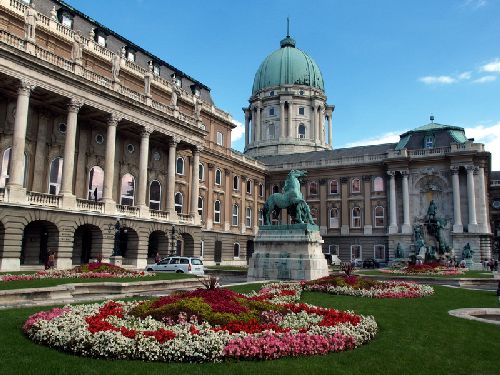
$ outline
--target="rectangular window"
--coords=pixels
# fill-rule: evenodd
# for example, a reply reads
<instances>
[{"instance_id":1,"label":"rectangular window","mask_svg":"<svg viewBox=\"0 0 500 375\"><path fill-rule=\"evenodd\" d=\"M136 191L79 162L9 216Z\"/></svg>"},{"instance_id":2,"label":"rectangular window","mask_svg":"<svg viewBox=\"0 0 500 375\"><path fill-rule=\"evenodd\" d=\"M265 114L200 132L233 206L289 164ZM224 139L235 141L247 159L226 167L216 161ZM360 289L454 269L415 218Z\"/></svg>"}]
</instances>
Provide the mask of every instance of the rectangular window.
<instances>
[{"instance_id":1,"label":"rectangular window","mask_svg":"<svg viewBox=\"0 0 500 375\"><path fill-rule=\"evenodd\" d=\"M379 260L385 259L385 245L374 245L374 258L377 259L381 259Z\"/></svg>"},{"instance_id":2,"label":"rectangular window","mask_svg":"<svg viewBox=\"0 0 500 375\"><path fill-rule=\"evenodd\" d=\"M246 209L246 213L245 224L247 228L250 228L252 225L252 221L251 217L252 215L252 211L250 207L247 207Z\"/></svg>"},{"instance_id":3,"label":"rectangular window","mask_svg":"<svg viewBox=\"0 0 500 375\"><path fill-rule=\"evenodd\" d=\"M135 62L135 52L130 50L128 50L126 54L126 59L131 62Z\"/></svg>"},{"instance_id":4,"label":"rectangular window","mask_svg":"<svg viewBox=\"0 0 500 375\"><path fill-rule=\"evenodd\" d=\"M360 207L354 207L352 210L352 216L351 227L354 228L361 228L361 212Z\"/></svg>"},{"instance_id":5,"label":"rectangular window","mask_svg":"<svg viewBox=\"0 0 500 375\"><path fill-rule=\"evenodd\" d=\"M338 184L338 180L331 180L330 183L330 194L337 194L339 193Z\"/></svg>"},{"instance_id":6,"label":"rectangular window","mask_svg":"<svg viewBox=\"0 0 500 375\"><path fill-rule=\"evenodd\" d=\"M261 208L258 213L258 225L261 226L264 224L263 212Z\"/></svg>"},{"instance_id":7,"label":"rectangular window","mask_svg":"<svg viewBox=\"0 0 500 375\"><path fill-rule=\"evenodd\" d=\"M263 184L259 184L259 196L262 197L264 196L264 188Z\"/></svg>"},{"instance_id":8,"label":"rectangular window","mask_svg":"<svg viewBox=\"0 0 500 375\"><path fill-rule=\"evenodd\" d=\"M270 116L274 116L275 114L275 110L272 106L269 110L269 114Z\"/></svg>"},{"instance_id":9,"label":"rectangular window","mask_svg":"<svg viewBox=\"0 0 500 375\"><path fill-rule=\"evenodd\" d=\"M299 115L305 115L305 108L303 107L299 107L298 110Z\"/></svg>"},{"instance_id":10,"label":"rectangular window","mask_svg":"<svg viewBox=\"0 0 500 375\"><path fill-rule=\"evenodd\" d=\"M351 245L351 260L361 260L362 258L362 250L361 245Z\"/></svg>"},{"instance_id":11,"label":"rectangular window","mask_svg":"<svg viewBox=\"0 0 500 375\"><path fill-rule=\"evenodd\" d=\"M223 146L224 145L223 138L223 133L219 132L217 132L216 135L216 141L217 145Z\"/></svg>"},{"instance_id":12,"label":"rectangular window","mask_svg":"<svg viewBox=\"0 0 500 375\"><path fill-rule=\"evenodd\" d=\"M338 256L339 254L339 245L328 245L328 254L333 256L334 255Z\"/></svg>"},{"instance_id":13,"label":"rectangular window","mask_svg":"<svg viewBox=\"0 0 500 375\"><path fill-rule=\"evenodd\" d=\"M360 179L356 178L351 181L351 192L354 193L360 193L360 188L361 184L360 183Z\"/></svg>"},{"instance_id":14,"label":"rectangular window","mask_svg":"<svg viewBox=\"0 0 500 375\"><path fill-rule=\"evenodd\" d=\"M101 46L105 47L106 45L106 37L104 35L100 34L98 34L96 38L97 44L99 44Z\"/></svg>"},{"instance_id":15,"label":"rectangular window","mask_svg":"<svg viewBox=\"0 0 500 375\"><path fill-rule=\"evenodd\" d=\"M238 218L238 213L239 207L237 205L233 205L232 214L232 224L233 226L237 226L239 221Z\"/></svg>"}]
</instances>

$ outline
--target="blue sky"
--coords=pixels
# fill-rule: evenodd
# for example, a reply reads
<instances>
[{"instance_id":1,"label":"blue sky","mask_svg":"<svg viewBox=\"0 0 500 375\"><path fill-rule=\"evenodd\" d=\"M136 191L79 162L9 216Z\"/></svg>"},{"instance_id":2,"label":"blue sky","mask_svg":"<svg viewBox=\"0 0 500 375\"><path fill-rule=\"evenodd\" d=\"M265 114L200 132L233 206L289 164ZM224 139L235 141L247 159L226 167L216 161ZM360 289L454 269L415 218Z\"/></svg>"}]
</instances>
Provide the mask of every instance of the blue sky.
<instances>
[{"instance_id":1,"label":"blue sky","mask_svg":"<svg viewBox=\"0 0 500 375\"><path fill-rule=\"evenodd\" d=\"M333 119L333 140L335 148L363 144L395 141L402 132L429 122L429 114L434 114L437 122L465 127L468 136L485 143L489 151L493 152L493 169L500 169L500 5L498 0L424 0L412 1L390 0L289 0L221 1L108 0L104 1L68 0L71 5L209 86L217 106L231 113L235 120L241 123L244 118L241 108L247 105L255 72L265 57L279 47L279 42L286 33L286 16L291 18L291 35L297 40L297 47L308 53L318 64L323 74L328 102L336 105ZM242 150L244 138L240 127L233 134L233 147Z\"/></svg>"}]
</instances>

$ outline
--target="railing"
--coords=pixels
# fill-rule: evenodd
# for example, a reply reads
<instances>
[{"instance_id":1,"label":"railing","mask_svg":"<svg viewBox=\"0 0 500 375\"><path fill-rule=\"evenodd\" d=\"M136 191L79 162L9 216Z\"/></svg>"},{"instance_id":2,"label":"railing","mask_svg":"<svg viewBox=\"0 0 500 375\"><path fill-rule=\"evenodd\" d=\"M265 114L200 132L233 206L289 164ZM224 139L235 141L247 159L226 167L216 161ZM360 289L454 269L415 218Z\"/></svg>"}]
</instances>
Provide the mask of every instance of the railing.
<instances>
[{"instance_id":1,"label":"railing","mask_svg":"<svg viewBox=\"0 0 500 375\"><path fill-rule=\"evenodd\" d=\"M0 30L0 40L4 43L13 47L20 49L24 49L25 47L25 41L22 39L12 34L11 34L4 30Z\"/></svg>"},{"instance_id":2,"label":"railing","mask_svg":"<svg viewBox=\"0 0 500 375\"><path fill-rule=\"evenodd\" d=\"M147 70L141 67L133 62L126 60L125 62L125 66L130 69L130 70L139 74L143 76L143 75L147 73Z\"/></svg>"},{"instance_id":3,"label":"railing","mask_svg":"<svg viewBox=\"0 0 500 375\"><path fill-rule=\"evenodd\" d=\"M41 48L35 45L35 55L42 60L46 61L63 69L74 73L74 66L73 62L65 59L47 50Z\"/></svg>"},{"instance_id":4,"label":"railing","mask_svg":"<svg viewBox=\"0 0 500 375\"><path fill-rule=\"evenodd\" d=\"M0 188L0 201L3 201L5 196L5 188Z\"/></svg>"},{"instance_id":5,"label":"railing","mask_svg":"<svg viewBox=\"0 0 500 375\"><path fill-rule=\"evenodd\" d=\"M178 218L179 222L192 222L192 217L188 214L177 213Z\"/></svg>"},{"instance_id":6,"label":"railing","mask_svg":"<svg viewBox=\"0 0 500 375\"><path fill-rule=\"evenodd\" d=\"M19 1L15 0L10 0L10 7L13 8L19 12L24 14L26 10L27 6L27 5Z\"/></svg>"},{"instance_id":7,"label":"railing","mask_svg":"<svg viewBox=\"0 0 500 375\"><path fill-rule=\"evenodd\" d=\"M116 205L117 211L120 215L121 214L129 216L139 216L139 207L134 206L122 205L117 205L119 204Z\"/></svg>"},{"instance_id":8,"label":"railing","mask_svg":"<svg viewBox=\"0 0 500 375\"><path fill-rule=\"evenodd\" d=\"M491 180L490 186L500 186L500 180Z\"/></svg>"},{"instance_id":9,"label":"railing","mask_svg":"<svg viewBox=\"0 0 500 375\"><path fill-rule=\"evenodd\" d=\"M104 212L104 206L103 202L98 202L90 200L82 199L78 199L77 197L77 209L82 210L96 212Z\"/></svg>"},{"instance_id":10,"label":"railing","mask_svg":"<svg viewBox=\"0 0 500 375\"><path fill-rule=\"evenodd\" d=\"M168 212L159 210L156 210L150 209L150 212L151 218L159 219L164 220L168 220L169 217Z\"/></svg>"},{"instance_id":11,"label":"railing","mask_svg":"<svg viewBox=\"0 0 500 375\"><path fill-rule=\"evenodd\" d=\"M83 68L83 77L86 79L98 84L107 88L112 88L112 81L107 78L97 74L90 70Z\"/></svg>"},{"instance_id":12,"label":"railing","mask_svg":"<svg viewBox=\"0 0 500 375\"><path fill-rule=\"evenodd\" d=\"M30 192L27 193L28 199L29 204L36 205L52 207L59 207L60 205L61 200L59 195L55 195L30 191Z\"/></svg>"},{"instance_id":13,"label":"railing","mask_svg":"<svg viewBox=\"0 0 500 375\"><path fill-rule=\"evenodd\" d=\"M142 103L145 103L145 95L139 93L128 88L124 86L121 86L121 94L128 97L133 99Z\"/></svg>"}]
</instances>

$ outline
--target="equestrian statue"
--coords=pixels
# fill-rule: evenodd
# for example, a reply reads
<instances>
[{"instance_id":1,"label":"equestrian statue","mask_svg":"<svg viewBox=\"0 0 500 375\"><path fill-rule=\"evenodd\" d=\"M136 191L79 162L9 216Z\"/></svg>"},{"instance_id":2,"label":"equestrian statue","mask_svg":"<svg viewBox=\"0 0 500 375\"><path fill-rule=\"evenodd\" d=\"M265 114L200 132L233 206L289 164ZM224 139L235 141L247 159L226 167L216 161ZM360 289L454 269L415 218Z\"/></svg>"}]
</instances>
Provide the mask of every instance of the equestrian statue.
<instances>
[{"instance_id":1,"label":"equestrian statue","mask_svg":"<svg viewBox=\"0 0 500 375\"><path fill-rule=\"evenodd\" d=\"M281 209L288 209L288 212L292 218L292 223L309 224L314 224L310 209L301 192L300 187L299 177L305 176L308 172L301 170L291 170L288 175L282 193L273 193L267 200L264 205L263 209L264 225L271 225L271 218L273 211L277 217L281 213Z\"/></svg>"}]
</instances>

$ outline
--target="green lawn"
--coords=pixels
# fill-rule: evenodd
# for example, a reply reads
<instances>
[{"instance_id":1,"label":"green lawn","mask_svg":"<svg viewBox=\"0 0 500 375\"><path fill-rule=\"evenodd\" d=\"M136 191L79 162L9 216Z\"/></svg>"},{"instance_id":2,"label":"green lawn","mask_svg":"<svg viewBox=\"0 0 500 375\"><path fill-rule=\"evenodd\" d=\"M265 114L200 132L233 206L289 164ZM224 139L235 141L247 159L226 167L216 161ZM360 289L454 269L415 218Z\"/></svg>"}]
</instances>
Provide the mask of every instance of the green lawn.
<instances>
[{"instance_id":1,"label":"green lawn","mask_svg":"<svg viewBox=\"0 0 500 375\"><path fill-rule=\"evenodd\" d=\"M375 299L335 296L312 292L303 294L303 302L342 309L351 309L359 313L374 315L379 326L379 333L372 342L353 351L313 357L289 358L274 361L232 362L217 364L181 364L147 363L138 361L102 360L83 358L59 352L33 343L24 337L20 328L28 315L46 308L0 310L0 374L130 374L134 373L155 374L302 374L448 374L499 374L500 326L493 325L451 317L446 312L451 309L466 307L498 307L498 299L493 292L473 291L436 287L436 295L420 299L402 300ZM247 291L259 284L234 287L240 291Z\"/></svg>"},{"instance_id":2,"label":"green lawn","mask_svg":"<svg viewBox=\"0 0 500 375\"><path fill-rule=\"evenodd\" d=\"M415 275L393 274L384 273L377 270L357 270L356 274L368 275L372 275L390 277L408 276L409 277L443 278L447 279L454 278L493 278L493 273L489 271L475 271L477 270L468 271L461 275Z\"/></svg>"},{"instance_id":3,"label":"green lawn","mask_svg":"<svg viewBox=\"0 0 500 375\"><path fill-rule=\"evenodd\" d=\"M245 272L245 274L248 270L248 267L238 266L222 266L218 265L220 266L206 266L205 268L206 270L217 271L238 271Z\"/></svg>"},{"instance_id":4,"label":"green lawn","mask_svg":"<svg viewBox=\"0 0 500 375\"><path fill-rule=\"evenodd\" d=\"M8 290L24 288L36 288L49 287L72 283L85 283L108 282L131 282L144 281L167 280L173 280L196 277L194 275L170 273L156 273L156 275L151 277L135 278L137 277L118 278L96 279L67 278L59 279L24 280L20 281L0 281L0 290Z\"/></svg>"}]
</instances>

